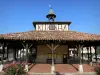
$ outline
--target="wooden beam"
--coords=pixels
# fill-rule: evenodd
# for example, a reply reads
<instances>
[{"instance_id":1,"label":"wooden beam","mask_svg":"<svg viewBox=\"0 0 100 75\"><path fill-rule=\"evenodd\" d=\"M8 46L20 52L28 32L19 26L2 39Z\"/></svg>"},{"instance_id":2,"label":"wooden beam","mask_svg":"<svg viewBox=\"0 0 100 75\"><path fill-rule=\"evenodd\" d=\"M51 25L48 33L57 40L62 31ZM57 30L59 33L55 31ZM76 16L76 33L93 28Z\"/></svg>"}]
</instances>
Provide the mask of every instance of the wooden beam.
<instances>
[{"instance_id":1,"label":"wooden beam","mask_svg":"<svg viewBox=\"0 0 100 75\"><path fill-rule=\"evenodd\" d=\"M51 46L47 44L47 46L48 46L51 51L53 49L50 47Z\"/></svg>"},{"instance_id":2,"label":"wooden beam","mask_svg":"<svg viewBox=\"0 0 100 75\"><path fill-rule=\"evenodd\" d=\"M53 49L54 51L59 45L60 44L56 45Z\"/></svg>"}]
</instances>

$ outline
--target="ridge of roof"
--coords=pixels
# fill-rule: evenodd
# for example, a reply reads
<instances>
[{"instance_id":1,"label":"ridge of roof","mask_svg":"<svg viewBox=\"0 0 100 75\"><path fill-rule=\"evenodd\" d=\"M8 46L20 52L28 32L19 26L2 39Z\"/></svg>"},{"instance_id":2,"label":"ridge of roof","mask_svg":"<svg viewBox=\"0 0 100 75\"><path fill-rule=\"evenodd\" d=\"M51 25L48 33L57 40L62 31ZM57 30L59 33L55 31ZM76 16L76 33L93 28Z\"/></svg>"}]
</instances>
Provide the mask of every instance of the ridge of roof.
<instances>
[{"instance_id":1,"label":"ridge of roof","mask_svg":"<svg viewBox=\"0 0 100 75\"><path fill-rule=\"evenodd\" d=\"M34 30L29 30L31 31L21 32L17 32L4 34L0 34L1 35L5 35L14 34L18 34L31 32L71 32L83 34L93 35L97 35L100 36L100 34L95 34L83 32L72 31L72 30L65 31L53 30L47 30L49 31L45 30L44 31L40 30L42 31Z\"/></svg>"}]
</instances>

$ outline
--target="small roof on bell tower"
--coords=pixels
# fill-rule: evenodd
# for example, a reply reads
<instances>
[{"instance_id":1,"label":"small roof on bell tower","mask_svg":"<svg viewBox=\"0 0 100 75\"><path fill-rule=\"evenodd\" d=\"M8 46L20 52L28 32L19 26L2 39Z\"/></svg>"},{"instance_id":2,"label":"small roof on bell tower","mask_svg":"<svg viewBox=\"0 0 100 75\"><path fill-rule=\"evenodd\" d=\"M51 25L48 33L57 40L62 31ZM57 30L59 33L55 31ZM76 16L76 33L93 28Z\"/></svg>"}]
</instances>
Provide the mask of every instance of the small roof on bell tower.
<instances>
[{"instance_id":1,"label":"small roof on bell tower","mask_svg":"<svg viewBox=\"0 0 100 75\"><path fill-rule=\"evenodd\" d=\"M51 5L49 5L50 9L49 13L45 16L49 19L53 19L57 17L56 16L53 11Z\"/></svg>"}]
</instances>

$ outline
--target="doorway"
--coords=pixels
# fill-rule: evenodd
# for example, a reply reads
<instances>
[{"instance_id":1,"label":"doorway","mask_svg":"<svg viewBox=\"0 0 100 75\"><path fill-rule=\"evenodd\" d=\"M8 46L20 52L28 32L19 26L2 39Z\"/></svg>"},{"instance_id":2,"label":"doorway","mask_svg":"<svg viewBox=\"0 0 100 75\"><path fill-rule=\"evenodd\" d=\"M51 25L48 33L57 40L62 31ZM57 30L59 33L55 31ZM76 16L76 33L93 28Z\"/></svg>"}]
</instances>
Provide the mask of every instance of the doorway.
<instances>
[{"instance_id":1,"label":"doorway","mask_svg":"<svg viewBox=\"0 0 100 75\"><path fill-rule=\"evenodd\" d=\"M67 54L63 54L63 63L66 64L67 64Z\"/></svg>"}]
</instances>

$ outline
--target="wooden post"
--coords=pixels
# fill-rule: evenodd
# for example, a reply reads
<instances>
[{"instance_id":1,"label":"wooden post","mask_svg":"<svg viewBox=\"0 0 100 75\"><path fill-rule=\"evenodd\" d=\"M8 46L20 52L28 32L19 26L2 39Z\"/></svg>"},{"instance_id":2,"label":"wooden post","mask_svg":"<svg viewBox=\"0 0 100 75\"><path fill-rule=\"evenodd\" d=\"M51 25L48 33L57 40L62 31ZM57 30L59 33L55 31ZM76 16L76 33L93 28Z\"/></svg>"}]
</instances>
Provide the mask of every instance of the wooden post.
<instances>
[{"instance_id":1,"label":"wooden post","mask_svg":"<svg viewBox=\"0 0 100 75\"><path fill-rule=\"evenodd\" d=\"M23 50L23 62L24 60L24 48Z\"/></svg>"},{"instance_id":2,"label":"wooden post","mask_svg":"<svg viewBox=\"0 0 100 75\"><path fill-rule=\"evenodd\" d=\"M26 62L25 69L27 73L28 71L28 50L32 45L32 43L29 47L29 45L26 41L25 44L23 42L22 44L24 48L25 50L26 48Z\"/></svg>"},{"instance_id":3,"label":"wooden post","mask_svg":"<svg viewBox=\"0 0 100 75\"><path fill-rule=\"evenodd\" d=\"M8 56L9 51L8 50L8 46L7 49L7 61L9 61Z\"/></svg>"},{"instance_id":4,"label":"wooden post","mask_svg":"<svg viewBox=\"0 0 100 75\"><path fill-rule=\"evenodd\" d=\"M13 48L13 56L15 62L15 48Z\"/></svg>"},{"instance_id":5,"label":"wooden post","mask_svg":"<svg viewBox=\"0 0 100 75\"><path fill-rule=\"evenodd\" d=\"M67 63L69 63L69 46L68 48L68 52Z\"/></svg>"},{"instance_id":6,"label":"wooden post","mask_svg":"<svg viewBox=\"0 0 100 75\"><path fill-rule=\"evenodd\" d=\"M54 64L54 56L53 58L54 53L53 52L54 52L53 47L54 47L52 43L52 72L53 74L54 72L53 71L55 71Z\"/></svg>"},{"instance_id":7,"label":"wooden post","mask_svg":"<svg viewBox=\"0 0 100 75\"><path fill-rule=\"evenodd\" d=\"M90 56L90 61L92 61L92 56L91 45L90 47L90 52L91 58Z\"/></svg>"},{"instance_id":8,"label":"wooden post","mask_svg":"<svg viewBox=\"0 0 100 75\"><path fill-rule=\"evenodd\" d=\"M83 67L81 59L81 55L82 47L84 46L80 45L78 46L79 54L79 72L83 72Z\"/></svg>"},{"instance_id":9,"label":"wooden post","mask_svg":"<svg viewBox=\"0 0 100 75\"><path fill-rule=\"evenodd\" d=\"M16 49L15 47L14 54L14 61L16 61Z\"/></svg>"},{"instance_id":10,"label":"wooden post","mask_svg":"<svg viewBox=\"0 0 100 75\"><path fill-rule=\"evenodd\" d=\"M94 46L95 52L96 64L97 62L97 50L96 52L97 46Z\"/></svg>"},{"instance_id":11,"label":"wooden post","mask_svg":"<svg viewBox=\"0 0 100 75\"><path fill-rule=\"evenodd\" d=\"M77 49L77 58L78 56L78 47Z\"/></svg>"},{"instance_id":12,"label":"wooden post","mask_svg":"<svg viewBox=\"0 0 100 75\"><path fill-rule=\"evenodd\" d=\"M88 58L87 62L88 60L88 65L89 63L89 47L87 47L87 52Z\"/></svg>"},{"instance_id":13,"label":"wooden post","mask_svg":"<svg viewBox=\"0 0 100 75\"><path fill-rule=\"evenodd\" d=\"M68 60L69 58L69 46L68 48Z\"/></svg>"},{"instance_id":14,"label":"wooden post","mask_svg":"<svg viewBox=\"0 0 100 75\"><path fill-rule=\"evenodd\" d=\"M4 59L5 49L5 43L3 46L3 51L2 49L3 54L2 63L4 63Z\"/></svg>"},{"instance_id":15,"label":"wooden post","mask_svg":"<svg viewBox=\"0 0 100 75\"><path fill-rule=\"evenodd\" d=\"M20 63L21 61L21 49L19 50L20 52Z\"/></svg>"},{"instance_id":16,"label":"wooden post","mask_svg":"<svg viewBox=\"0 0 100 75\"><path fill-rule=\"evenodd\" d=\"M82 63L81 59L82 55L81 57L81 52L82 50L80 44L79 46L79 56L80 64L79 62L80 66Z\"/></svg>"},{"instance_id":17,"label":"wooden post","mask_svg":"<svg viewBox=\"0 0 100 75\"><path fill-rule=\"evenodd\" d=\"M82 64L83 62L83 47L82 49Z\"/></svg>"},{"instance_id":18,"label":"wooden post","mask_svg":"<svg viewBox=\"0 0 100 75\"><path fill-rule=\"evenodd\" d=\"M26 44L26 64L28 64L28 44Z\"/></svg>"},{"instance_id":19,"label":"wooden post","mask_svg":"<svg viewBox=\"0 0 100 75\"><path fill-rule=\"evenodd\" d=\"M51 69L51 73L54 73L55 69L54 64L54 60L53 53L55 49L59 46L59 44L55 46L53 45L55 44L51 44L51 46L47 44L47 45L50 49L52 52L52 64Z\"/></svg>"},{"instance_id":20,"label":"wooden post","mask_svg":"<svg viewBox=\"0 0 100 75\"><path fill-rule=\"evenodd\" d=\"M26 60L25 69L27 73L28 71L28 51L29 47L27 42L24 46L24 44L22 44L26 51L25 57L26 55L25 59L26 57L25 62Z\"/></svg>"},{"instance_id":21,"label":"wooden post","mask_svg":"<svg viewBox=\"0 0 100 75\"><path fill-rule=\"evenodd\" d=\"M18 59L18 52L19 50L17 48L17 61Z\"/></svg>"},{"instance_id":22,"label":"wooden post","mask_svg":"<svg viewBox=\"0 0 100 75\"><path fill-rule=\"evenodd\" d=\"M0 73L3 69L3 53L4 47L4 43L0 43L1 47L2 47L1 56L1 60L0 69Z\"/></svg>"}]
</instances>

